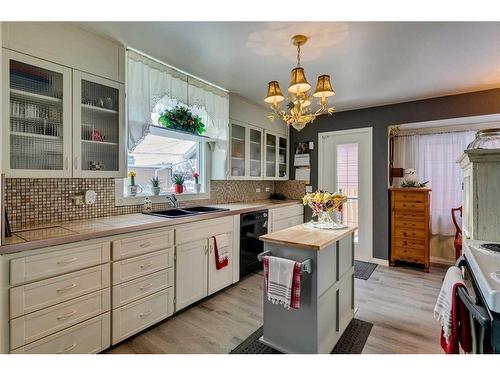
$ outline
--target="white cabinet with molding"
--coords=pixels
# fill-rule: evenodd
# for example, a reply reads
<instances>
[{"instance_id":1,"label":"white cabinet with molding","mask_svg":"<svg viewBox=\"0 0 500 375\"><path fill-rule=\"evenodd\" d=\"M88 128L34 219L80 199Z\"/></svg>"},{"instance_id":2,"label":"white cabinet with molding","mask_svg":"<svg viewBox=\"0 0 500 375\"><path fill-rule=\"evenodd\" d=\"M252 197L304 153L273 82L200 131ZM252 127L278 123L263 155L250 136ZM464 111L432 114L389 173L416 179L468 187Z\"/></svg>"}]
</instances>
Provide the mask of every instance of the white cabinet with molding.
<instances>
[{"instance_id":1,"label":"white cabinet with molding","mask_svg":"<svg viewBox=\"0 0 500 375\"><path fill-rule=\"evenodd\" d=\"M125 177L125 160L124 85L119 83L43 60L9 50L3 50L3 118L3 170L7 177L44 178L93 177Z\"/></svg>"},{"instance_id":2,"label":"white cabinet with molding","mask_svg":"<svg viewBox=\"0 0 500 375\"><path fill-rule=\"evenodd\" d=\"M293 205L279 208L269 209L269 233L275 232L281 230L297 225L302 224L304 219L304 208L302 204Z\"/></svg>"}]
</instances>

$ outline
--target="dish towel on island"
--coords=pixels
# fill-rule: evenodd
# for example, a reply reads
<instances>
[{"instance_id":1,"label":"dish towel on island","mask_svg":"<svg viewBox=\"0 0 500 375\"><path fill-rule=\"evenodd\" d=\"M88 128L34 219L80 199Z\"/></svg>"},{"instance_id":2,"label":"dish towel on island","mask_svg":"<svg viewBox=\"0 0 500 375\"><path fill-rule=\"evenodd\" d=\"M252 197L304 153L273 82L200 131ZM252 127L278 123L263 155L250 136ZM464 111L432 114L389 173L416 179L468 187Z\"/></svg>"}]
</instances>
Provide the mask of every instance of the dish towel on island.
<instances>
[{"instance_id":1,"label":"dish towel on island","mask_svg":"<svg viewBox=\"0 0 500 375\"><path fill-rule=\"evenodd\" d=\"M471 352L472 344L469 315L467 308L457 294L458 287L465 287L461 270L454 266L449 268L444 279L434 310L434 316L441 324L441 345L446 354L459 354L459 344L465 352Z\"/></svg>"},{"instance_id":2,"label":"dish towel on island","mask_svg":"<svg viewBox=\"0 0 500 375\"><path fill-rule=\"evenodd\" d=\"M302 275L300 263L287 259L268 256L265 256L263 260L265 278L266 292L268 300L275 304L282 304L285 308L289 309L290 307L296 309L300 308L300 301L301 279Z\"/></svg>"},{"instance_id":3,"label":"dish towel on island","mask_svg":"<svg viewBox=\"0 0 500 375\"><path fill-rule=\"evenodd\" d=\"M214 250L216 269L219 270L225 267L229 264L229 240L227 234L222 234L213 236L214 242Z\"/></svg>"}]
</instances>

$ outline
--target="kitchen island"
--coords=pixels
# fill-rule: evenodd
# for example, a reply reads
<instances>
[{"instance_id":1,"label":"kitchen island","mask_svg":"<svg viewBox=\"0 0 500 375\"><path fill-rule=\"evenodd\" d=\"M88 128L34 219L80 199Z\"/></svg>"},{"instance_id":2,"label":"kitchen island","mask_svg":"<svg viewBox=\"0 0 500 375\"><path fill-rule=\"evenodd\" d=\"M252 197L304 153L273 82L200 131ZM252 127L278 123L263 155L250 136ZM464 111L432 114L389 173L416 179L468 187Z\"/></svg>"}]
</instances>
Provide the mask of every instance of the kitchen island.
<instances>
[{"instance_id":1,"label":"kitchen island","mask_svg":"<svg viewBox=\"0 0 500 375\"><path fill-rule=\"evenodd\" d=\"M330 353L352 319L354 315L354 232L357 228L351 227L340 230L327 230L313 228L311 224L307 223L264 235L260 237L264 244L264 255L286 258L304 263L301 287L301 309L286 309L280 305L269 302L264 292L264 320L262 342L271 347L284 353Z\"/></svg>"}]
</instances>

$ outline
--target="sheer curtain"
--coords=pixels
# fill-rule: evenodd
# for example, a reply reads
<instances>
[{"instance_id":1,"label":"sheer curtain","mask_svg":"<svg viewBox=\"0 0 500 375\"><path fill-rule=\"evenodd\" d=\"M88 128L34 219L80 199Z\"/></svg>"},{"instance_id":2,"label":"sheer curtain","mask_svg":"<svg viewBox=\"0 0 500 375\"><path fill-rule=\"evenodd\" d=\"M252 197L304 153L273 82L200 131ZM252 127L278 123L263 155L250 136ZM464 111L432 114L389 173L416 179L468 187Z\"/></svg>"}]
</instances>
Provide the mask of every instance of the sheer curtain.
<instances>
[{"instance_id":1,"label":"sheer curtain","mask_svg":"<svg viewBox=\"0 0 500 375\"><path fill-rule=\"evenodd\" d=\"M226 149L229 118L229 95L224 91L188 76L174 69L168 67L133 51L127 51L127 93L129 149L133 150L149 131L149 127L152 123L151 114L160 101L165 101L165 97L169 98L169 102L184 104L192 108L195 113L197 108L202 108L208 115L206 122L207 136L214 138L219 149Z\"/></svg>"},{"instance_id":2,"label":"sheer curtain","mask_svg":"<svg viewBox=\"0 0 500 375\"><path fill-rule=\"evenodd\" d=\"M456 161L466 148L468 144L474 139L474 131L408 135L396 136L394 146L394 166L401 168L415 168L421 182L429 180L428 187L432 188L431 199L431 233L446 236L451 236L456 232L451 219L451 208L461 206L461 193L462 171Z\"/></svg>"}]
</instances>

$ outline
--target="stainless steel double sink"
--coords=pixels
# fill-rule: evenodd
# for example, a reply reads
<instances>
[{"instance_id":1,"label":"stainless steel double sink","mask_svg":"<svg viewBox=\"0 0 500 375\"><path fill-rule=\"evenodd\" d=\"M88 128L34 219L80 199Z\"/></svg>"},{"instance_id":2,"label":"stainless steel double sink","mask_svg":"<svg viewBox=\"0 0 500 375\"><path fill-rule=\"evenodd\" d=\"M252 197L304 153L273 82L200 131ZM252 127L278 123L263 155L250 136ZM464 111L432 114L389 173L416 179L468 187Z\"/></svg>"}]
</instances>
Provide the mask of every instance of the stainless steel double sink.
<instances>
[{"instance_id":1,"label":"stainless steel double sink","mask_svg":"<svg viewBox=\"0 0 500 375\"><path fill-rule=\"evenodd\" d=\"M146 214L150 215L168 218L175 218L179 217L199 215L211 213L215 212L228 211L228 209L205 206L193 206L195 207L179 208L174 208L166 210L151 212Z\"/></svg>"}]
</instances>

